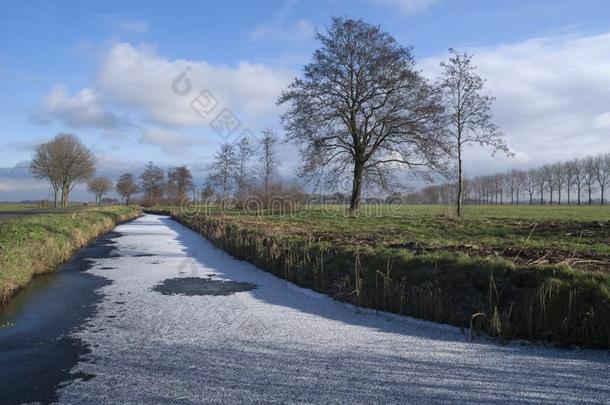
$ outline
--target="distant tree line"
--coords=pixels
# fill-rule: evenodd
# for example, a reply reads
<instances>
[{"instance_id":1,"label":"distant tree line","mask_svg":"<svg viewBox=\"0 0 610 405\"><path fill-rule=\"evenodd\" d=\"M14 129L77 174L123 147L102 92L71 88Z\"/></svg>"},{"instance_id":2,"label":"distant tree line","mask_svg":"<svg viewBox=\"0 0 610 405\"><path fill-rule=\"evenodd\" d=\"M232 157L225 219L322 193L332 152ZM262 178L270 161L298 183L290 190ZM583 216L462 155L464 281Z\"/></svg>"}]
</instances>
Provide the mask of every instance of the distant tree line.
<instances>
[{"instance_id":1,"label":"distant tree line","mask_svg":"<svg viewBox=\"0 0 610 405\"><path fill-rule=\"evenodd\" d=\"M490 205L495 204L563 204L592 205L595 201L594 197L598 197L601 205L607 203L607 195L610 184L610 153L548 164L529 170L513 170L503 173L476 177L464 180L464 190L465 202L472 204ZM433 204L452 204L457 200L457 183L444 183L446 184L428 186L417 192L406 194L402 196L406 201Z\"/></svg>"},{"instance_id":2,"label":"distant tree line","mask_svg":"<svg viewBox=\"0 0 610 405\"><path fill-rule=\"evenodd\" d=\"M189 192L193 190L193 178L187 166L170 167L167 172L150 162L138 179L131 173L122 174L115 183L109 177L103 176L94 177L96 166L95 158L91 151L73 134L60 133L51 140L37 146L30 164L30 171L36 178L45 179L49 182L53 191L54 199L53 203L55 207L69 205L69 195L76 185L80 183L86 183L88 191L94 195L96 205L101 203L104 196L114 190L119 194L125 204L130 204L132 196L140 192L144 193L144 201L153 205L162 202L175 204L186 200Z\"/></svg>"},{"instance_id":3,"label":"distant tree line","mask_svg":"<svg viewBox=\"0 0 610 405\"><path fill-rule=\"evenodd\" d=\"M229 202L238 207L254 208L269 207L279 204L283 207L287 204L291 204L304 200L305 193L300 185L295 182L283 182L277 172L278 164L276 149L278 138L272 130L268 129L262 132L260 140L246 137L242 138L235 143L224 143L214 157L214 161L207 167L208 175L206 181L206 186L200 197L207 202L215 201L223 206Z\"/></svg>"}]
</instances>

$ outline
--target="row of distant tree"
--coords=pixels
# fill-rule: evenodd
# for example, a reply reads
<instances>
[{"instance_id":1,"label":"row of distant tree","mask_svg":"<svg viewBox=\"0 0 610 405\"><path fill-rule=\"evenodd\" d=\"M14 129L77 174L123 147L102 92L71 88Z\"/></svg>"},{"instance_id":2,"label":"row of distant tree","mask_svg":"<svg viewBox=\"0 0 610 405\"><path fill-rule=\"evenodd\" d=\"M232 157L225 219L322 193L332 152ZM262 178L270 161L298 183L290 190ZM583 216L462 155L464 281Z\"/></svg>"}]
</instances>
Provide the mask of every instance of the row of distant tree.
<instances>
[{"instance_id":1,"label":"row of distant tree","mask_svg":"<svg viewBox=\"0 0 610 405\"><path fill-rule=\"evenodd\" d=\"M94 176L96 165L94 156L75 135L63 133L57 135L50 141L37 146L29 168L35 177L48 180L53 190L55 206L68 206L69 196L76 184L85 183L94 197L96 204L100 204L109 193L115 191L126 205L131 203L134 196L139 195L139 202L145 205L174 204L231 200L241 206L247 199L255 196L263 204L267 204L272 196L303 195L302 188L298 185L281 181L277 173L278 164L276 154L277 137L272 130L265 130L260 140L246 137L242 138L235 143L224 143L207 168L207 175L203 184L196 188L191 170L184 166L170 167L167 171L150 161L139 176L129 173L122 174L116 181L106 176Z\"/></svg>"},{"instance_id":2,"label":"row of distant tree","mask_svg":"<svg viewBox=\"0 0 610 405\"><path fill-rule=\"evenodd\" d=\"M30 164L30 170L36 178L45 179L49 182L53 191L53 206L68 206L70 193L78 183L86 183L88 189L95 197L95 203L99 204L105 195L114 190L119 194L125 203L129 204L132 196L142 191L151 196L156 197L163 196L172 201L179 201L185 198L188 191L193 188L192 176L189 170L184 166L170 168L167 172L156 166L152 162L147 165L143 173L137 178L131 173L126 173L120 176L115 182L106 176L93 177L96 170L96 162L93 154L75 135L60 133L50 141L37 146Z\"/></svg>"},{"instance_id":3,"label":"row of distant tree","mask_svg":"<svg viewBox=\"0 0 610 405\"><path fill-rule=\"evenodd\" d=\"M592 205L597 197L602 205L607 201L607 191L610 186L610 154L600 154L600 155L549 164L529 170L511 170L505 173L500 173L472 178L464 180L464 193L466 202L472 204L519 204L523 203L534 204L585 204ZM455 183L446 183L441 185L428 186L417 192L404 196L408 201L435 204L449 204L454 203L457 196L457 187Z\"/></svg>"}]
</instances>

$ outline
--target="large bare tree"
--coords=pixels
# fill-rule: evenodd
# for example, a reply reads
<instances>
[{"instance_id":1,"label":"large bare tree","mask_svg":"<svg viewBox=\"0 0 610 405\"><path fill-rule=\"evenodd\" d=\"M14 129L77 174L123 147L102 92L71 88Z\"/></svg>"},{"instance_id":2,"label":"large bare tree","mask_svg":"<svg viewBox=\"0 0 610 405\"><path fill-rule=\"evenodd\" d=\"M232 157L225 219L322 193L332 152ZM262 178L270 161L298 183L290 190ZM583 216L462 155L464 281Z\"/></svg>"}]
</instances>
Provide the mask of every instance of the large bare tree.
<instances>
[{"instance_id":1,"label":"large bare tree","mask_svg":"<svg viewBox=\"0 0 610 405\"><path fill-rule=\"evenodd\" d=\"M91 179L87 182L88 191L94 194L95 198L95 204L99 205L104 195L110 192L113 188L113 184L111 179L105 176L96 177Z\"/></svg>"},{"instance_id":2,"label":"large bare tree","mask_svg":"<svg viewBox=\"0 0 610 405\"><path fill-rule=\"evenodd\" d=\"M58 207L58 195L61 189L61 171L60 173L61 158L62 154L57 143L51 142L46 142L37 146L30 164L30 170L34 177L41 179L47 179L52 187L54 196L54 207Z\"/></svg>"},{"instance_id":3,"label":"large bare tree","mask_svg":"<svg viewBox=\"0 0 610 405\"><path fill-rule=\"evenodd\" d=\"M452 138L453 150L456 159L458 183L457 200L457 214L462 215L463 191L463 168L464 148L468 145L478 144L478 145L490 147L493 154L500 151L510 155L509 149L500 130L492 121L493 116L491 110L494 98L484 93L485 81L478 73L472 63L472 55L461 53L454 49L449 49L450 55L449 60L441 62L442 74L440 86L443 92L446 116Z\"/></svg>"},{"instance_id":4,"label":"large bare tree","mask_svg":"<svg viewBox=\"0 0 610 405\"><path fill-rule=\"evenodd\" d=\"M283 92L278 102L290 106L282 117L287 139L299 146L303 162L302 173L311 177L324 172L330 180L337 180L347 174L352 178L350 210L355 211L359 206L364 182L389 190L398 184L394 171L400 168L420 169L439 166L443 155L444 131L438 131L442 109L439 92L425 80L415 68L415 63L410 50L398 44L392 36L378 27L359 20L334 17L328 30L315 36L321 45L314 53L312 61L304 67L303 77L294 80L287 90Z\"/></svg>"},{"instance_id":5,"label":"large bare tree","mask_svg":"<svg viewBox=\"0 0 610 405\"><path fill-rule=\"evenodd\" d=\"M31 172L38 178L47 178L50 182L54 190L55 198L55 205L57 205L57 195L60 190L61 193L61 206L67 206L69 202L69 194L77 184L86 181L92 176L95 171L95 159L93 155L89 150L75 135L64 133L60 133L49 142L39 145L36 149L30 167Z\"/></svg>"},{"instance_id":6,"label":"large bare tree","mask_svg":"<svg viewBox=\"0 0 610 405\"><path fill-rule=\"evenodd\" d=\"M121 196L126 205L130 205L130 200L132 195L138 193L138 186L135 178L133 174L129 173L125 173L119 177L116 183L115 188L116 192Z\"/></svg>"}]
</instances>

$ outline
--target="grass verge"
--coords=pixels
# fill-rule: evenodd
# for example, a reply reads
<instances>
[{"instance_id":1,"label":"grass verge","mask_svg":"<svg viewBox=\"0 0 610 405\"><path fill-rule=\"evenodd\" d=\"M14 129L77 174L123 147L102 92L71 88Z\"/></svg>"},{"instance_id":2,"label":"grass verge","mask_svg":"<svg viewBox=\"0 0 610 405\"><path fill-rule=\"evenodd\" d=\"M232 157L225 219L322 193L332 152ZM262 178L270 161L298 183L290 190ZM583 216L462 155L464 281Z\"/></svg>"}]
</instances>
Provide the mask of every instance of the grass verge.
<instances>
[{"instance_id":1,"label":"grass verge","mask_svg":"<svg viewBox=\"0 0 610 405\"><path fill-rule=\"evenodd\" d=\"M75 252L89 243L98 236L112 229L117 223L137 217L140 212L139 208L131 207L105 207L103 208L93 208L73 213L40 215L21 217L0 222L0 305L4 304L18 290L26 285L35 275L56 270L60 264L68 260Z\"/></svg>"},{"instance_id":2,"label":"grass verge","mask_svg":"<svg viewBox=\"0 0 610 405\"><path fill-rule=\"evenodd\" d=\"M610 272L576 268L563 261L555 263L522 262L497 254L478 254L488 249L465 251L449 248L461 234L463 243L491 246L516 242L515 234L521 232L524 239L531 233L531 223L514 217L494 219L482 215L461 221L434 215L399 218L324 218L316 214L307 213L303 216L256 216L233 213L188 215L169 210L175 219L200 233L226 252L297 284L354 304L462 327L469 336L481 332L506 340L519 338L598 348L610 348ZM539 224L555 224L535 236L540 246L558 252L563 252L565 241L574 239L563 234L563 226L576 226L571 218L554 220L540 219ZM436 244L437 249L419 248L420 241L401 240L405 228L410 233L439 235L431 242ZM605 221L591 239L606 239ZM566 254L586 248L569 243ZM606 254L605 248L593 247L592 256ZM577 242L588 236L580 232ZM437 226L433 231L423 225ZM412 224L404 227L399 225L403 222Z\"/></svg>"}]
</instances>

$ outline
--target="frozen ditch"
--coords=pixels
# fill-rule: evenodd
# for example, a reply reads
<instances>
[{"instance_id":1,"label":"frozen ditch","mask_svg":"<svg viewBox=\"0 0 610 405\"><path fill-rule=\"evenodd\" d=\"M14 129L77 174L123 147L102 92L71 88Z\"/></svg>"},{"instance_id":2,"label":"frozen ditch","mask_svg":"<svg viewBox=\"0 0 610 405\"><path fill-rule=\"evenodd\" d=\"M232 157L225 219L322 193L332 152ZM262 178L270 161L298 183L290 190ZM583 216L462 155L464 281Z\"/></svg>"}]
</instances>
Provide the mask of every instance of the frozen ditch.
<instances>
[{"instance_id":1,"label":"frozen ditch","mask_svg":"<svg viewBox=\"0 0 610 405\"><path fill-rule=\"evenodd\" d=\"M127 402L149 403L252 402L489 402L604 403L610 399L610 352L552 349L515 343L507 346L486 342L468 343L457 328L389 315L376 315L372 312L356 313L353 307L289 284L247 263L238 261L216 249L199 235L163 216L147 215L115 229L114 249L110 257L94 259L90 272L113 282L98 289L103 297L96 314L72 336L90 346L91 351L71 372L95 377L75 380L60 390L60 402L72 403Z\"/></svg>"}]
</instances>

